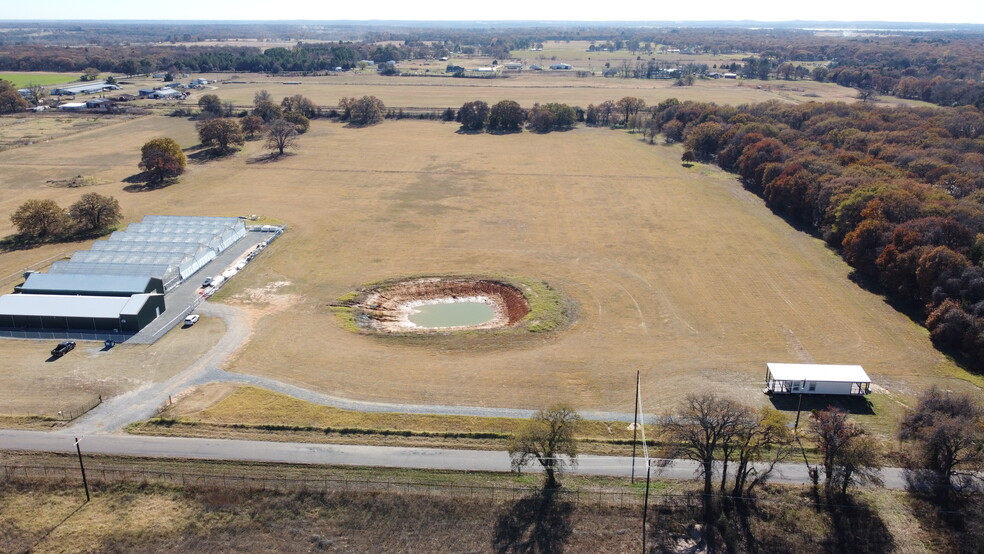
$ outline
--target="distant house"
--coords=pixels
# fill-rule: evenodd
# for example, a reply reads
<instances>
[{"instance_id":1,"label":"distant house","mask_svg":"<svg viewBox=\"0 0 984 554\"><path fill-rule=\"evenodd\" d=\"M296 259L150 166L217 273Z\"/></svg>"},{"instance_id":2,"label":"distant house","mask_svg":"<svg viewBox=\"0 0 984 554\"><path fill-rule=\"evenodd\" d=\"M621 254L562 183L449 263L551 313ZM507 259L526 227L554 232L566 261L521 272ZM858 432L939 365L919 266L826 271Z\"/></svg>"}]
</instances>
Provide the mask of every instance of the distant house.
<instances>
[{"instance_id":1,"label":"distant house","mask_svg":"<svg viewBox=\"0 0 984 554\"><path fill-rule=\"evenodd\" d=\"M706 75L710 78L717 79L723 78L722 77L724 76L720 73L716 72L711 72Z\"/></svg>"},{"instance_id":2,"label":"distant house","mask_svg":"<svg viewBox=\"0 0 984 554\"><path fill-rule=\"evenodd\" d=\"M520 62L506 62L504 65L505 69L510 70L520 70L523 68L523 64Z\"/></svg>"},{"instance_id":3,"label":"distant house","mask_svg":"<svg viewBox=\"0 0 984 554\"><path fill-rule=\"evenodd\" d=\"M531 64L530 67L531 70L539 71L542 70L542 67L536 64Z\"/></svg>"},{"instance_id":4,"label":"distant house","mask_svg":"<svg viewBox=\"0 0 984 554\"><path fill-rule=\"evenodd\" d=\"M490 67L479 67L471 70L472 72L483 73L491 73L496 71L496 68Z\"/></svg>"},{"instance_id":5,"label":"distant house","mask_svg":"<svg viewBox=\"0 0 984 554\"><path fill-rule=\"evenodd\" d=\"M84 111L88 108L85 102L70 102L72 103L67 103L57 106L57 109L61 111Z\"/></svg>"},{"instance_id":6,"label":"distant house","mask_svg":"<svg viewBox=\"0 0 984 554\"><path fill-rule=\"evenodd\" d=\"M552 70L570 70L572 69L572 65L564 63L558 63L548 66Z\"/></svg>"},{"instance_id":7,"label":"distant house","mask_svg":"<svg viewBox=\"0 0 984 554\"><path fill-rule=\"evenodd\" d=\"M737 79L737 74L733 73L726 73L722 76L726 79Z\"/></svg>"},{"instance_id":8,"label":"distant house","mask_svg":"<svg viewBox=\"0 0 984 554\"><path fill-rule=\"evenodd\" d=\"M840 395L866 395L870 393L871 380L860 365L791 364L785 363L767 363L766 384L765 393L770 394L817 394Z\"/></svg>"}]
</instances>

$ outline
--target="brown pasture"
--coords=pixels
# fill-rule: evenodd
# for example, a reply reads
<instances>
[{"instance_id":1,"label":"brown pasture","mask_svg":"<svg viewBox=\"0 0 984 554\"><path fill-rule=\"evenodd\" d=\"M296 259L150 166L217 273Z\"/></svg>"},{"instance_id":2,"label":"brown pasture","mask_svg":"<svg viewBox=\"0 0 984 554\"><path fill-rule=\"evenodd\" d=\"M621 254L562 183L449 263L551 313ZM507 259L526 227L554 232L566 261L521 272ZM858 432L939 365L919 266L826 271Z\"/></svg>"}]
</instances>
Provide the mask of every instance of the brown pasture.
<instances>
[{"instance_id":1,"label":"brown pasture","mask_svg":"<svg viewBox=\"0 0 984 554\"><path fill-rule=\"evenodd\" d=\"M977 389L981 380L957 368L931 346L926 331L847 279L849 268L818 240L790 228L728 174L710 166L681 167L679 147L647 144L637 135L590 127L545 135L459 135L455 124L403 120L360 130L318 120L300 140L296 154L274 161L260 161L261 143L252 142L236 156L192 166L179 183L154 192L126 192L123 179L135 173L140 144L153 137L172 136L185 148L197 143L192 121L151 115L0 153L0 233L10 233L9 214L27 198L48 197L67 205L89 190L118 197L129 222L148 214L231 215L257 213L289 223L290 231L229 284L218 300L238 304L252 313L256 333L226 369L274 378L333 395L373 401L535 408L562 398L585 410L631 411L635 371L643 371L644 409L655 412L676 404L685 393L710 389L755 405L767 402L761 392L765 361L863 364L884 392L873 397L878 420L888 430L903 404L928 384ZM327 303L365 283L404 275L437 273L506 274L547 281L573 299L579 308L568 330L525 337L438 339L432 344L355 334L340 328ZM30 365L48 345L2 340L4 379L42 391L65 363ZM187 365L192 354L166 344L199 336L176 330L160 344L134 351L133 357L154 356L152 365L127 368L114 390L140 384L150 370L171 374ZM0 276L77 245L60 245L0 255ZM81 174L96 176L98 184L84 189L54 189L43 182ZM114 370L111 366L98 374L77 373L71 387L95 391ZM384 97L382 87L364 90ZM199 347L215 343L211 334Z\"/></svg>"},{"instance_id":2,"label":"brown pasture","mask_svg":"<svg viewBox=\"0 0 984 554\"><path fill-rule=\"evenodd\" d=\"M197 106L197 99L204 94L216 94L224 101L230 101L237 105L252 105L254 94L261 89L268 90L276 101L297 94L305 95L321 106L335 106L340 98L348 96L376 95L388 106L403 107L459 108L464 102L483 100L491 104L505 99L514 100L527 108L536 103L561 102L583 107L628 96L640 97L651 106L671 97L733 105L774 100L792 103L834 101L855 102L856 90L829 83L803 81L700 79L692 86L680 87L672 80L653 80L594 77L580 78L572 72L551 71L508 73L502 78L491 79L455 78L444 75L445 63L431 62L430 73L443 76L413 76L389 77L376 75L373 70L348 72L336 75L309 77L282 77L255 75L245 75L234 78L228 74L213 74L204 76L210 79L244 81L240 83L218 83L194 92L183 104ZM125 91L132 92L151 84L162 85L159 81L136 82ZM885 103L899 103L898 98L882 97ZM283 84L296 81L301 84Z\"/></svg>"}]
</instances>

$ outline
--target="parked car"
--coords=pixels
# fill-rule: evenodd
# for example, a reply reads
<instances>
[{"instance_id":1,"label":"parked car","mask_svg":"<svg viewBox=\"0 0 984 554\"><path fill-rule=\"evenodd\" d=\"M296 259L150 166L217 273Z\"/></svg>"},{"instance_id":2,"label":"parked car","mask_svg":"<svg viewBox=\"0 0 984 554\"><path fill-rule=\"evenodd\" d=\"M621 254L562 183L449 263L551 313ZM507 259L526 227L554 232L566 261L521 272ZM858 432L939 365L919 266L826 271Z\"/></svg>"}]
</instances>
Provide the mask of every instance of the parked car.
<instances>
[{"instance_id":1,"label":"parked car","mask_svg":"<svg viewBox=\"0 0 984 554\"><path fill-rule=\"evenodd\" d=\"M197 314L190 314L192 315L188 315L185 319L184 326L187 327L194 325L200 318L201 317Z\"/></svg>"},{"instance_id":2,"label":"parked car","mask_svg":"<svg viewBox=\"0 0 984 554\"><path fill-rule=\"evenodd\" d=\"M213 278L211 277L205 278L202 284L202 287L206 287L213 283Z\"/></svg>"},{"instance_id":3,"label":"parked car","mask_svg":"<svg viewBox=\"0 0 984 554\"><path fill-rule=\"evenodd\" d=\"M76 342L72 341L63 341L56 346L51 352L51 356L60 357L66 354L72 350L76 347Z\"/></svg>"}]
</instances>

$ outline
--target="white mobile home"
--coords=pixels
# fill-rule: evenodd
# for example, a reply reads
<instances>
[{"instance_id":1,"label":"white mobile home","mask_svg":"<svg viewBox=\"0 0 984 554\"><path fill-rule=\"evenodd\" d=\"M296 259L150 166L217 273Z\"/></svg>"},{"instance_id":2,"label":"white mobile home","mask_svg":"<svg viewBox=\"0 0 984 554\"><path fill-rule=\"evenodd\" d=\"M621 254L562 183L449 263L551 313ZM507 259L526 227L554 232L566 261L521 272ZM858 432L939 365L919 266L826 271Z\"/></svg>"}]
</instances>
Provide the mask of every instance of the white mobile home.
<instances>
[{"instance_id":1,"label":"white mobile home","mask_svg":"<svg viewBox=\"0 0 984 554\"><path fill-rule=\"evenodd\" d=\"M766 394L817 394L840 395L869 395L871 381L862 367L858 365L835 365L767 363Z\"/></svg>"}]
</instances>

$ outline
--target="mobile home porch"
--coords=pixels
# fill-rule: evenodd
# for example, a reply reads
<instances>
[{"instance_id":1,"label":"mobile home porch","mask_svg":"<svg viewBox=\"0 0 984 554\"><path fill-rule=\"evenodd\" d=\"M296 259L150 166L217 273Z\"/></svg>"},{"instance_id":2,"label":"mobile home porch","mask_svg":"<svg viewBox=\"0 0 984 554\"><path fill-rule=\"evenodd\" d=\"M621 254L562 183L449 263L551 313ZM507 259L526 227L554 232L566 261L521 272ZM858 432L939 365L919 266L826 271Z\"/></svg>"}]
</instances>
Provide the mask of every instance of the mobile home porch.
<instances>
[{"instance_id":1,"label":"mobile home porch","mask_svg":"<svg viewBox=\"0 0 984 554\"><path fill-rule=\"evenodd\" d=\"M765 394L817 394L840 395L866 395L870 393L871 380L860 365L787 364L783 363L767 363L766 384Z\"/></svg>"}]
</instances>

